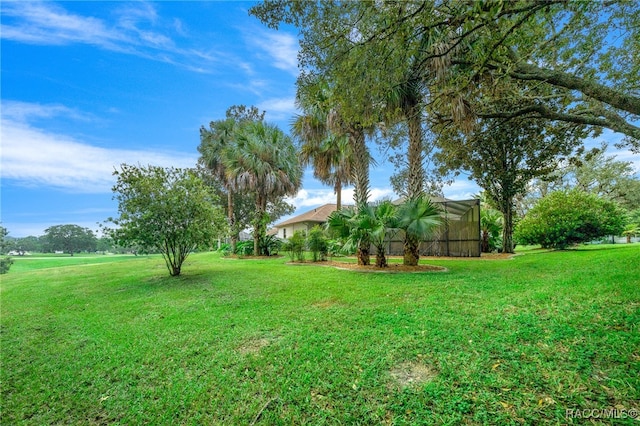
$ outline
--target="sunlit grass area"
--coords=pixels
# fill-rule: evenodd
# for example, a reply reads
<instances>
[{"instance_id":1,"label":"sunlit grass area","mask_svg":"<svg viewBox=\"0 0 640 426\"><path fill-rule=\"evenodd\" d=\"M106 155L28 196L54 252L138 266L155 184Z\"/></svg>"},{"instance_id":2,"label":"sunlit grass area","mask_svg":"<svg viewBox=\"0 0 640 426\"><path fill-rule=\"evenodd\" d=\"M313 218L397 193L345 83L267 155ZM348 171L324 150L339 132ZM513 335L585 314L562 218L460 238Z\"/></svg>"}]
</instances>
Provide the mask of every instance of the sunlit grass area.
<instances>
[{"instance_id":1,"label":"sunlit grass area","mask_svg":"<svg viewBox=\"0 0 640 426\"><path fill-rule=\"evenodd\" d=\"M169 277L161 257L90 257L74 259L18 259L1 284L2 424L338 424L564 424L584 421L565 417L566 409L640 408L640 244L582 247L577 250L552 252L530 249L510 260L427 260L431 264L445 266L448 272L392 274L355 272L314 265L287 265L288 259L225 259L214 253L194 254L186 261L181 278ZM628 419L615 419L616 424L636 424Z\"/></svg>"}]
</instances>

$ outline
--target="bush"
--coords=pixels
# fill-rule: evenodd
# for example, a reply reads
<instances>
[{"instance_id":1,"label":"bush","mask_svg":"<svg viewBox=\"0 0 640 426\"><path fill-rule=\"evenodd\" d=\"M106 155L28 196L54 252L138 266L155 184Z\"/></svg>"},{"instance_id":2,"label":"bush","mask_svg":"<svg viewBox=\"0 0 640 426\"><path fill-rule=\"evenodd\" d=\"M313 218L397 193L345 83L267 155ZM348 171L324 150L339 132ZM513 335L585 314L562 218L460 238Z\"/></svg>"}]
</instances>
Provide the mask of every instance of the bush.
<instances>
[{"instance_id":1,"label":"bush","mask_svg":"<svg viewBox=\"0 0 640 426\"><path fill-rule=\"evenodd\" d=\"M591 241L609 235L619 235L623 228L624 215L620 208L613 202L579 190L557 191L540 200L527 214L515 228L515 237L521 244L539 244L544 248L551 248L562 249L575 244Z\"/></svg>"},{"instance_id":2,"label":"bush","mask_svg":"<svg viewBox=\"0 0 640 426\"><path fill-rule=\"evenodd\" d=\"M4 258L0 258L0 274L4 274L8 272L11 266L14 262L12 258L10 257L2 257Z\"/></svg>"},{"instance_id":3,"label":"bush","mask_svg":"<svg viewBox=\"0 0 640 426\"><path fill-rule=\"evenodd\" d=\"M345 242L340 239L331 239L327 241L328 249L327 247L328 255L331 257L339 257L344 255L345 254L343 249L344 243ZM353 253L349 253L347 254L351 254Z\"/></svg>"},{"instance_id":4,"label":"bush","mask_svg":"<svg viewBox=\"0 0 640 426\"><path fill-rule=\"evenodd\" d=\"M316 225L309 232L307 239L307 243L308 247L312 254L312 258L314 262L321 261L326 261L328 253L328 240L323 229L320 226Z\"/></svg>"},{"instance_id":5,"label":"bush","mask_svg":"<svg viewBox=\"0 0 640 426\"><path fill-rule=\"evenodd\" d=\"M263 255L268 256L273 256L278 254L282 246L282 241L277 236L273 235L266 235L259 238L259 243L260 251Z\"/></svg>"},{"instance_id":6,"label":"bush","mask_svg":"<svg viewBox=\"0 0 640 426\"><path fill-rule=\"evenodd\" d=\"M292 261L298 261L303 262L305 259L304 252L306 244L306 234L302 231L298 230L286 241L284 245L284 249L289 255Z\"/></svg>"},{"instance_id":7,"label":"bush","mask_svg":"<svg viewBox=\"0 0 640 426\"><path fill-rule=\"evenodd\" d=\"M231 245L227 243L222 243L218 249L217 251L221 253L225 256L229 255L231 251Z\"/></svg>"},{"instance_id":8,"label":"bush","mask_svg":"<svg viewBox=\"0 0 640 426\"><path fill-rule=\"evenodd\" d=\"M236 248L236 252L234 253L240 256L249 256L253 255L254 243L251 239L246 241L242 241L237 243Z\"/></svg>"}]
</instances>

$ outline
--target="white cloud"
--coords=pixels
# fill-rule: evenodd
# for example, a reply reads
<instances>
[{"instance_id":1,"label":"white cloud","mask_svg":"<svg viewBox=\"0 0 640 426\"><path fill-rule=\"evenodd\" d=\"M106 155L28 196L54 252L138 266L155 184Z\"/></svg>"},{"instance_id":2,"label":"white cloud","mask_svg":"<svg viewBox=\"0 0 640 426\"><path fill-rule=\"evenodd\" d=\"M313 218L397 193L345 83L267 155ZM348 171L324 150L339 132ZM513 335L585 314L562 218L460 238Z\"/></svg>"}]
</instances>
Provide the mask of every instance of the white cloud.
<instances>
[{"instance_id":1,"label":"white cloud","mask_svg":"<svg viewBox=\"0 0 640 426\"><path fill-rule=\"evenodd\" d=\"M613 151L608 151L608 154L615 155L617 161L630 162L635 174L640 177L640 156L631 152L630 150L617 150Z\"/></svg>"},{"instance_id":2,"label":"white cloud","mask_svg":"<svg viewBox=\"0 0 640 426\"><path fill-rule=\"evenodd\" d=\"M31 103L18 101L2 100L2 118L9 119L18 122L25 122L36 119L47 119L59 116L67 117L75 120L90 121L97 119L93 116L59 104L51 104L47 105L36 103Z\"/></svg>"},{"instance_id":3,"label":"white cloud","mask_svg":"<svg viewBox=\"0 0 640 426\"><path fill-rule=\"evenodd\" d=\"M452 184L443 186L443 192L446 198L456 200L466 200L474 198L474 195L478 194L482 190L474 181L464 178L458 177Z\"/></svg>"},{"instance_id":4,"label":"white cloud","mask_svg":"<svg viewBox=\"0 0 640 426\"><path fill-rule=\"evenodd\" d=\"M266 120L280 120L292 118L296 114L295 97L291 95L291 97L268 99L258 104L258 109L266 111Z\"/></svg>"},{"instance_id":5,"label":"white cloud","mask_svg":"<svg viewBox=\"0 0 640 426\"><path fill-rule=\"evenodd\" d=\"M296 77L298 74L297 60L298 50L298 40L294 35L282 32L259 30L252 28L251 34L247 36L248 42L252 45L261 49L273 60L272 65L276 68L281 69L290 73Z\"/></svg>"},{"instance_id":6,"label":"white cloud","mask_svg":"<svg viewBox=\"0 0 640 426\"><path fill-rule=\"evenodd\" d=\"M336 196L332 189L302 189L293 197L286 200L300 210L301 212L311 208L326 204L336 204ZM390 188L371 188L370 193L369 201L372 202L387 198L394 199L397 197ZM342 203L346 205L354 205L354 190L351 186L342 190Z\"/></svg>"},{"instance_id":7,"label":"white cloud","mask_svg":"<svg viewBox=\"0 0 640 426\"><path fill-rule=\"evenodd\" d=\"M130 54L153 60L172 64L196 72L210 72L210 62L217 60L214 56L201 50L178 47L174 41L167 33L182 35L185 31L181 23L177 25L175 20L161 21L153 7L148 3L141 2L118 8L119 19L114 25L94 17L77 15L69 12L59 5L49 2L4 2L2 9L3 20L0 26L0 35L4 39L30 44L49 45L87 44L107 50Z\"/></svg>"},{"instance_id":8,"label":"white cloud","mask_svg":"<svg viewBox=\"0 0 640 426\"><path fill-rule=\"evenodd\" d=\"M52 3L36 2L4 2L2 14L15 19L10 23L2 24L2 38L33 44L58 45L73 43L83 43L95 45L111 50L117 50L120 43L131 43L124 34L107 27L103 21L92 17L84 17L69 13L61 7Z\"/></svg>"},{"instance_id":9,"label":"white cloud","mask_svg":"<svg viewBox=\"0 0 640 426\"><path fill-rule=\"evenodd\" d=\"M84 116L64 106L56 105L51 106L21 103L9 103L8 109L3 102L0 136L2 143L0 158L3 179L11 179L28 186L48 186L72 192L87 193L96 193L109 192L114 182L112 171L122 163L182 167L193 167L197 160L195 156L179 153L136 150L110 149L93 146L66 135L51 133L33 126L28 121L35 117L51 117L71 112L72 119L74 115Z\"/></svg>"}]
</instances>

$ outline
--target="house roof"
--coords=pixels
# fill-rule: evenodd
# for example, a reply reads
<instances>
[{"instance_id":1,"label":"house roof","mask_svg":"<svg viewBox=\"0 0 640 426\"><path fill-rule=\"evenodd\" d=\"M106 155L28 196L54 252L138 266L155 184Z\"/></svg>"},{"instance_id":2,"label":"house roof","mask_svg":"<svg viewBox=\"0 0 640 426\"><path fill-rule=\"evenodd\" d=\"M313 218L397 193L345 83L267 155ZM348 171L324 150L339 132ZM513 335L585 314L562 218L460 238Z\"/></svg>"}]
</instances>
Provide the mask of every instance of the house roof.
<instances>
[{"instance_id":1,"label":"house roof","mask_svg":"<svg viewBox=\"0 0 640 426\"><path fill-rule=\"evenodd\" d=\"M329 215L337 209L337 204L326 204L274 225L274 228L281 228L288 225L307 222L324 223L327 221ZM452 200L440 197L432 196L431 201L441 206L444 210L446 215L451 219L457 220L471 208L479 202L478 200ZM400 204L405 201L403 197L392 202L395 204Z\"/></svg>"},{"instance_id":2,"label":"house roof","mask_svg":"<svg viewBox=\"0 0 640 426\"><path fill-rule=\"evenodd\" d=\"M273 226L277 228L297 223L308 222L325 223L329 215L337 209L337 204L326 204L309 211L293 217L289 219Z\"/></svg>"},{"instance_id":3,"label":"house roof","mask_svg":"<svg viewBox=\"0 0 640 426\"><path fill-rule=\"evenodd\" d=\"M474 206L479 204L479 199L463 200L452 200L437 196L430 196L431 201L443 209L443 214L450 219L454 220L458 220ZM404 203L406 197L402 197L392 202L397 205Z\"/></svg>"}]
</instances>

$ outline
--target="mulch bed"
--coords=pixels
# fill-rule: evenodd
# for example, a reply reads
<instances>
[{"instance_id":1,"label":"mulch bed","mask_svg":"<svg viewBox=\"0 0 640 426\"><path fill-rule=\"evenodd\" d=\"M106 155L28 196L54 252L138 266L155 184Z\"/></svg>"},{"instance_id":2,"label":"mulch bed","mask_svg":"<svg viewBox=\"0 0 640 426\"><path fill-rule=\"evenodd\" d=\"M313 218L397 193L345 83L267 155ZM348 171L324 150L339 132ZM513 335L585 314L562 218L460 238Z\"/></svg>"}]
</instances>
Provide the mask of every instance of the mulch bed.
<instances>
[{"instance_id":1,"label":"mulch bed","mask_svg":"<svg viewBox=\"0 0 640 426\"><path fill-rule=\"evenodd\" d=\"M360 265L350 262L344 262L332 260L320 262L313 262L309 261L303 262L289 262L288 265L312 265L333 267L339 269L359 271L363 272L394 273L437 272L447 272L447 268L439 266L422 264L415 266L406 266L401 263L391 263L385 268L379 268L375 266L375 256L371 256L372 265ZM479 257L455 257L433 256L421 256L420 260L463 260L474 261L505 260L512 259L515 254L499 253L483 254ZM394 259L402 259L402 256L387 256L387 260Z\"/></svg>"}]
</instances>

